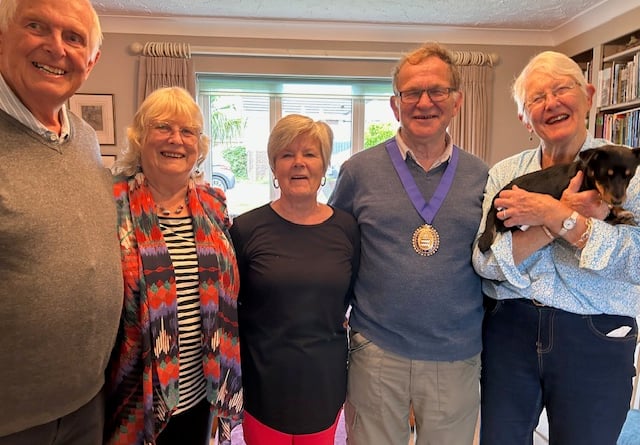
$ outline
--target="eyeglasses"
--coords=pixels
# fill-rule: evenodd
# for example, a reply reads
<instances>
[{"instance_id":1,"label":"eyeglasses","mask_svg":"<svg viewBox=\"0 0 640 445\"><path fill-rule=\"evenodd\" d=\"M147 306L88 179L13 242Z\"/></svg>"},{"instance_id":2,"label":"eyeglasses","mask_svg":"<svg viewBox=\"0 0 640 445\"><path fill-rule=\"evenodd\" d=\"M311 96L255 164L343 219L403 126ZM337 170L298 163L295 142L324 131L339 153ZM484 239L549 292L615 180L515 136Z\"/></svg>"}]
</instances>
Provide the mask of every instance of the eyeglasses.
<instances>
[{"instance_id":1,"label":"eyeglasses","mask_svg":"<svg viewBox=\"0 0 640 445\"><path fill-rule=\"evenodd\" d=\"M197 128L191 127L179 127L178 125L168 122L154 122L149 125L153 131L163 136L168 136L172 134L177 130L182 138L183 142L195 142L199 137L201 133Z\"/></svg>"},{"instance_id":2,"label":"eyeglasses","mask_svg":"<svg viewBox=\"0 0 640 445\"><path fill-rule=\"evenodd\" d=\"M546 104L549 93L555 98L558 99L563 97L569 94L575 87L581 85L573 81L572 83L560 85L553 88L547 92L542 92L535 95L526 102L526 105L530 108L537 108L542 106Z\"/></svg>"},{"instance_id":3,"label":"eyeglasses","mask_svg":"<svg viewBox=\"0 0 640 445\"><path fill-rule=\"evenodd\" d=\"M453 88L444 88L437 87L433 88L410 90L402 91L397 93L397 96L400 97L401 102L405 104L414 104L420 101L423 93L426 93L430 100L435 103L444 101L450 97L450 93L457 90Z\"/></svg>"}]
</instances>

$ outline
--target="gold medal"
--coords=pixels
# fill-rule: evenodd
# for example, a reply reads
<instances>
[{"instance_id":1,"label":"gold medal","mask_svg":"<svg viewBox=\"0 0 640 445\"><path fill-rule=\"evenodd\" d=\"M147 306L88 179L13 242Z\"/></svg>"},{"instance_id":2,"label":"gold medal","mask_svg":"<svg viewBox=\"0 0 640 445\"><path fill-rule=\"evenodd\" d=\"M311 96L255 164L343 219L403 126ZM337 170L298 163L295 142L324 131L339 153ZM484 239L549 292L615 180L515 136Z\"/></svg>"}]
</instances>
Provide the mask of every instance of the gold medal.
<instances>
[{"instance_id":1,"label":"gold medal","mask_svg":"<svg viewBox=\"0 0 640 445\"><path fill-rule=\"evenodd\" d=\"M439 235L435 228L428 224L424 224L416 229L413 234L412 241L413 248L419 255L426 256L430 256L436 253L439 247Z\"/></svg>"}]
</instances>

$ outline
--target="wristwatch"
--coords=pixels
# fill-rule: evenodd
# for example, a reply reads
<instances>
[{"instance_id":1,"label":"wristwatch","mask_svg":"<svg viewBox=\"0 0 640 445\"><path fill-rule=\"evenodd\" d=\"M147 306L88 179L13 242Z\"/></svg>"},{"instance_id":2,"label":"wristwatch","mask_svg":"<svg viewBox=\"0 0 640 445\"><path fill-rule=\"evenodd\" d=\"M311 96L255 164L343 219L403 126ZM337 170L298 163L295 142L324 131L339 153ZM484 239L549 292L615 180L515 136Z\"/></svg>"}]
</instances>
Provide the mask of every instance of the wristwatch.
<instances>
[{"instance_id":1,"label":"wristwatch","mask_svg":"<svg viewBox=\"0 0 640 445\"><path fill-rule=\"evenodd\" d=\"M562 227L560 231L559 230L558 235L562 237L563 236L570 230L574 229L576 225L578 216L580 214L576 211L572 211L574 212L566 219L562 222Z\"/></svg>"}]
</instances>

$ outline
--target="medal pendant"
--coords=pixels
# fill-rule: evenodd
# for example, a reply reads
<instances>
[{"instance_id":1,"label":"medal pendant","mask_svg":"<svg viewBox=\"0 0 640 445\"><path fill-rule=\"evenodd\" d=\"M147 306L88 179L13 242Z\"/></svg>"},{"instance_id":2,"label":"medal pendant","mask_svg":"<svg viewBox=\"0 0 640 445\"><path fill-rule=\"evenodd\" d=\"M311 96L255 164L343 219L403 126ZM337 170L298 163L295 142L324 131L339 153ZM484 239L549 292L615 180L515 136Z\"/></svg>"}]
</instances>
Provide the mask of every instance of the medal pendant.
<instances>
[{"instance_id":1,"label":"medal pendant","mask_svg":"<svg viewBox=\"0 0 640 445\"><path fill-rule=\"evenodd\" d=\"M424 224L416 229L413 234L412 241L413 248L419 255L426 256L430 256L436 253L439 247L439 235L435 228L428 224Z\"/></svg>"}]
</instances>

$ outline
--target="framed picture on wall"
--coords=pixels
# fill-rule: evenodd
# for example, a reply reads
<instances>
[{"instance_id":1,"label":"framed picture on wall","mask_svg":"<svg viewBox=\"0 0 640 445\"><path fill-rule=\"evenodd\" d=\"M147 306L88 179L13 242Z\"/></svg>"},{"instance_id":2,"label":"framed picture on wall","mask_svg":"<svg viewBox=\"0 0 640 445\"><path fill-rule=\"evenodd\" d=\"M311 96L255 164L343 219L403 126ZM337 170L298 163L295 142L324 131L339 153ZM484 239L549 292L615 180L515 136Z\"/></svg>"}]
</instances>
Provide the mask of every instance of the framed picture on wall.
<instances>
[{"instance_id":1,"label":"framed picture on wall","mask_svg":"<svg viewBox=\"0 0 640 445\"><path fill-rule=\"evenodd\" d=\"M69 99L69 108L72 112L81 117L96 131L99 143L102 145L115 145L114 117L113 98L113 94L76 94Z\"/></svg>"}]
</instances>

